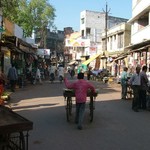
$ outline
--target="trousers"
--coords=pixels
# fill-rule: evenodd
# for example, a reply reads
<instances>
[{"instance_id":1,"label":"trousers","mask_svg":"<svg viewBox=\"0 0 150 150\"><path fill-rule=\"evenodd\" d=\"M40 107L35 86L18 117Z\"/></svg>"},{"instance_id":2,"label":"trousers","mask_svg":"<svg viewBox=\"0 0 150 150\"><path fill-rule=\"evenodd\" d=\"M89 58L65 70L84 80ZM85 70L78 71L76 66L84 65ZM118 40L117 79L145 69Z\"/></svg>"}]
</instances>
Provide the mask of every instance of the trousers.
<instances>
[{"instance_id":1,"label":"trousers","mask_svg":"<svg viewBox=\"0 0 150 150\"><path fill-rule=\"evenodd\" d=\"M126 99L127 93L127 85L125 84L121 84L122 89L121 92L121 97L122 99Z\"/></svg>"},{"instance_id":2,"label":"trousers","mask_svg":"<svg viewBox=\"0 0 150 150\"><path fill-rule=\"evenodd\" d=\"M140 96L139 98L140 92L140 86L138 85L133 85L132 89L133 87L133 93L134 97L132 103L132 109L138 109L140 104Z\"/></svg>"},{"instance_id":3,"label":"trousers","mask_svg":"<svg viewBox=\"0 0 150 150\"><path fill-rule=\"evenodd\" d=\"M84 117L85 107L85 103L76 103L76 115L75 120L78 124L79 127L82 127L82 125Z\"/></svg>"}]
</instances>

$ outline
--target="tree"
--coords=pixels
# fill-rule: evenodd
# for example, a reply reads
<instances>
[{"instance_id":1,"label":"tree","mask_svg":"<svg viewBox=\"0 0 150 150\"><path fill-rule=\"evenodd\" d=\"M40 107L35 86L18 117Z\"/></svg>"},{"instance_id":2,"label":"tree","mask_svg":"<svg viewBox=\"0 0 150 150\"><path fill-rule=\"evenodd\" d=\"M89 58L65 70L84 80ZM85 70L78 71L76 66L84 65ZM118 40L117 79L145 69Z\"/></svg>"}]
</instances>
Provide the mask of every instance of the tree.
<instances>
[{"instance_id":1,"label":"tree","mask_svg":"<svg viewBox=\"0 0 150 150\"><path fill-rule=\"evenodd\" d=\"M5 8L3 2L2 1L3 12L4 17L6 17L17 24L23 28L25 37L26 36L31 36L34 29L36 28L45 29L50 26L53 26L55 17L55 8L47 1L49 0L7 0L7 1L11 1L14 2L13 8L9 9L7 9L11 7L10 6L8 7L5 3ZM6 0L2 0L3 1L5 1L6 2Z\"/></svg>"},{"instance_id":2,"label":"tree","mask_svg":"<svg viewBox=\"0 0 150 150\"><path fill-rule=\"evenodd\" d=\"M9 12L13 10L15 6L16 8L18 5L18 0L0 0L0 8L4 8L2 9L4 10L8 9L9 11Z\"/></svg>"}]
</instances>

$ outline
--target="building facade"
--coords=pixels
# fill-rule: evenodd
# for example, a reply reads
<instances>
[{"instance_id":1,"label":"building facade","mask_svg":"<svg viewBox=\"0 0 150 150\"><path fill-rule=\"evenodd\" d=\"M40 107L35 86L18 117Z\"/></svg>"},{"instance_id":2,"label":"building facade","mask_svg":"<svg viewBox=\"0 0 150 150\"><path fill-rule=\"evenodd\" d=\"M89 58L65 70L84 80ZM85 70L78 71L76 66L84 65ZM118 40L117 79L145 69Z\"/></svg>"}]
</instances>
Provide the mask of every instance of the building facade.
<instances>
[{"instance_id":1,"label":"building facade","mask_svg":"<svg viewBox=\"0 0 150 150\"><path fill-rule=\"evenodd\" d=\"M26 38L23 36L23 32L22 28L15 24L5 18L3 18L1 26L5 28L4 29L2 33L1 31L0 44L0 71L2 71L7 77L8 71L9 69L12 64L14 64L16 68L18 76L18 80L17 85L18 83L19 87L23 87L25 84L25 80L28 79L28 73L29 67L31 71L36 65L37 59L36 52L37 48L34 44L34 40L29 38L30 37Z\"/></svg>"},{"instance_id":2,"label":"building facade","mask_svg":"<svg viewBox=\"0 0 150 150\"><path fill-rule=\"evenodd\" d=\"M128 57L130 64L130 66L135 68L135 66L140 65L142 66L146 64L147 65L150 67L150 34L147 33L150 33L150 1L148 0L132 0L132 17L129 21L129 22L131 25L131 42L130 44L126 49L130 50L130 56Z\"/></svg>"},{"instance_id":3,"label":"building facade","mask_svg":"<svg viewBox=\"0 0 150 150\"><path fill-rule=\"evenodd\" d=\"M41 63L45 63L46 61L46 65L51 65L51 63L55 63L56 64L60 63L64 63L64 41L65 37L64 35L64 31L58 30L50 31L50 29L45 29L44 31L40 29L37 29L35 32L35 42L38 46L39 50L43 51L43 49L47 49L48 50L49 48L50 54L48 55L42 55L44 56L40 57L40 61Z\"/></svg>"},{"instance_id":4,"label":"building facade","mask_svg":"<svg viewBox=\"0 0 150 150\"><path fill-rule=\"evenodd\" d=\"M89 39L90 39L90 47L88 47L85 49L91 53L91 50L93 55L90 55L90 57L92 57L96 56L97 53L102 55L104 50L101 45L106 46L102 44L102 33L106 32L108 30L114 26L115 26L121 23L129 21L128 20L128 19L111 16L104 12L100 12L85 10L80 13L80 31L82 38ZM94 64L101 64L94 61L92 61L92 67L94 68ZM106 64L106 57L103 57L103 64ZM97 67L99 66L95 67L95 68L99 68L101 66ZM107 66L106 65L102 67L102 68ZM104 38L103 38L104 40L106 39ZM96 61L98 60L99 61L97 58ZM106 48L105 49L106 51Z\"/></svg>"},{"instance_id":5,"label":"building facade","mask_svg":"<svg viewBox=\"0 0 150 150\"><path fill-rule=\"evenodd\" d=\"M96 52L99 52L101 49L101 33L105 31L106 27L106 13L104 12L99 12L93 11L85 10L80 13L80 32L82 37L85 38L90 39L91 43L91 47L96 47ZM127 22L128 20L129 19L119 18L120 17L107 16L107 29L108 29L114 26L123 22Z\"/></svg>"},{"instance_id":6,"label":"building facade","mask_svg":"<svg viewBox=\"0 0 150 150\"><path fill-rule=\"evenodd\" d=\"M124 48L129 45L131 38L131 25L127 23L121 23L117 25L109 29L108 28L107 35L107 52L104 52L108 55L106 55L107 59L104 59L108 62L103 61L103 59L101 59L100 68L106 68L106 66L110 70L112 75L116 74L115 73L115 68L116 62L118 66L118 70L116 70L119 74L120 72L124 66L127 66L127 62L125 58L127 55L127 50ZM105 33L106 32L102 33L102 51L105 51L105 47L106 41L105 43L106 38ZM116 59L117 57L120 59ZM115 61L114 62L114 63L111 62ZM104 65L108 64L107 65L107 66ZM121 56L119 57L117 56Z\"/></svg>"}]
</instances>

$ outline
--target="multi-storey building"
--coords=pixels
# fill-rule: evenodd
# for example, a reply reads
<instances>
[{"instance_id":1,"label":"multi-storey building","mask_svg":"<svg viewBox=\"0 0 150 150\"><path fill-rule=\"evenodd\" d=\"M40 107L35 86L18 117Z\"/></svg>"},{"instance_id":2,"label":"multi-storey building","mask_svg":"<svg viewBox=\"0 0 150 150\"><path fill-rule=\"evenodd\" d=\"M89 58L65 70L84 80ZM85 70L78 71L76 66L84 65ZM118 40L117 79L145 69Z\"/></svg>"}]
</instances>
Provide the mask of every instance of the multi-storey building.
<instances>
[{"instance_id":1,"label":"multi-storey building","mask_svg":"<svg viewBox=\"0 0 150 150\"><path fill-rule=\"evenodd\" d=\"M50 54L49 56L45 58L48 64L51 62L56 62L56 63L60 61L62 62L64 61L63 56L64 58L63 54L64 50L64 31L56 30L58 31L51 31L48 29L47 29L44 31L40 29L38 30L36 30L35 38L35 42L38 46L38 48L43 49L48 49L50 50Z\"/></svg>"},{"instance_id":2,"label":"multi-storey building","mask_svg":"<svg viewBox=\"0 0 150 150\"><path fill-rule=\"evenodd\" d=\"M105 47L106 41L105 43L106 37L105 33L106 32L102 33L102 49L107 55L107 59L103 59L105 60L104 62L102 58L100 64L101 64L100 68L105 68L106 66L105 67L106 63L108 68L111 67L111 70L113 76L115 72L115 62L114 65L111 63L117 56L118 58L116 60L119 67L117 68L120 68L116 71L119 73L123 66L120 66L125 63L122 63L127 61L124 59L127 55L125 48L125 47L129 45L131 36L131 25L127 23L121 23L111 28L107 31L107 52L105 51ZM123 53L125 54L120 57L118 57L119 55L124 54ZM107 64L106 62L107 60Z\"/></svg>"},{"instance_id":3,"label":"multi-storey building","mask_svg":"<svg viewBox=\"0 0 150 150\"><path fill-rule=\"evenodd\" d=\"M148 0L132 0L132 17L129 21L129 22L131 25L131 40L130 45L126 48L129 49L131 53L130 52L129 60L130 64L129 65L133 66L133 67L139 64L140 65L145 65L143 64L150 65L150 28L150 1Z\"/></svg>"},{"instance_id":4,"label":"multi-storey building","mask_svg":"<svg viewBox=\"0 0 150 150\"><path fill-rule=\"evenodd\" d=\"M106 19L107 21L107 29L108 29L123 22L127 22L128 20L129 19L119 18L120 17L107 16L107 20L106 17L106 13L102 12L98 12L86 10L80 13L80 34L78 38L76 38L75 42L72 42L75 40L66 39L68 41L69 40L69 43L73 43L72 45L69 45L67 41L66 43L67 50L72 51L72 49L75 54L74 60L81 60L81 62L89 58L93 61L93 58L95 58L95 54L100 53L98 54L102 53L102 35L101 35L105 30L106 32ZM95 62L92 62L92 67L94 67ZM72 55L73 57L73 53L71 53ZM97 55L96 55L97 57L99 56ZM78 57L79 55L80 57L80 58ZM90 62L89 60L88 63ZM99 68L98 66L97 68Z\"/></svg>"},{"instance_id":5,"label":"multi-storey building","mask_svg":"<svg viewBox=\"0 0 150 150\"><path fill-rule=\"evenodd\" d=\"M48 28L46 31L38 30L36 30L35 38L35 42L38 46L40 48L47 48L52 50L50 51L63 51L62 48L63 50L64 35L64 31L56 30L58 31L50 31Z\"/></svg>"},{"instance_id":6,"label":"multi-storey building","mask_svg":"<svg viewBox=\"0 0 150 150\"><path fill-rule=\"evenodd\" d=\"M64 33L65 37L71 35L74 31L72 27L65 27L64 29Z\"/></svg>"},{"instance_id":7,"label":"multi-storey building","mask_svg":"<svg viewBox=\"0 0 150 150\"><path fill-rule=\"evenodd\" d=\"M93 45L97 45L97 46L100 50L100 46L98 46L99 45L101 44L101 33L105 31L106 27L106 20L107 20L107 29L108 29L114 26L123 22L127 22L129 20L127 19L117 17L109 16L108 14L107 19L106 19L106 13L104 12L99 12L93 11L85 10L80 13L80 29L81 35L82 37L90 39L91 43L91 47ZM98 49L97 50L98 52Z\"/></svg>"},{"instance_id":8,"label":"multi-storey building","mask_svg":"<svg viewBox=\"0 0 150 150\"><path fill-rule=\"evenodd\" d=\"M85 10L80 13L80 31L82 38L89 39L90 39L90 47L86 47L86 51L88 49L89 52L87 53L92 54L90 53L95 54L99 53L99 54L103 53L102 50L102 33L105 32L112 27L119 24L123 22L127 22L129 20L127 19L111 16L109 16L108 13L104 12L100 12ZM94 62L93 61L92 67L93 66ZM95 68L99 68L98 66ZM93 60L92 57L91 60ZM92 56L91 54L90 57Z\"/></svg>"}]
</instances>

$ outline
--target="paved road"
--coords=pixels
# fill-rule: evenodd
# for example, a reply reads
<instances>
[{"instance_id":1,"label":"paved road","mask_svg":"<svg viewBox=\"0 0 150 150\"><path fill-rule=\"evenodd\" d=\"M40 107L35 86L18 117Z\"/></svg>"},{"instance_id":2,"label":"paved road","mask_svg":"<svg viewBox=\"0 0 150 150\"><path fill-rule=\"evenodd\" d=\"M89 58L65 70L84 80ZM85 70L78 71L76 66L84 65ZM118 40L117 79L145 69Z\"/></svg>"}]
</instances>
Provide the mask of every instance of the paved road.
<instances>
[{"instance_id":1,"label":"paved road","mask_svg":"<svg viewBox=\"0 0 150 150\"><path fill-rule=\"evenodd\" d=\"M18 89L16 92L11 95L11 106L13 110L30 120L33 121L34 125L33 130L29 132L29 150L95 150L150 150L150 112L146 111L136 112L131 111L131 100L124 101L120 99L120 86L115 84L110 86L111 85L100 83L94 82L95 87L99 89L99 94L96 100L95 105L94 120L91 124L88 120L88 115L89 111L87 108L84 123L84 130L77 130L76 125L72 120L69 124L66 120L65 111L65 105L62 89L64 88L64 84L60 84L58 81L52 84L48 81L44 81L43 85L28 86L22 89Z\"/></svg>"}]
</instances>

